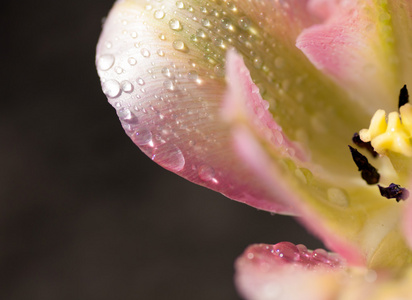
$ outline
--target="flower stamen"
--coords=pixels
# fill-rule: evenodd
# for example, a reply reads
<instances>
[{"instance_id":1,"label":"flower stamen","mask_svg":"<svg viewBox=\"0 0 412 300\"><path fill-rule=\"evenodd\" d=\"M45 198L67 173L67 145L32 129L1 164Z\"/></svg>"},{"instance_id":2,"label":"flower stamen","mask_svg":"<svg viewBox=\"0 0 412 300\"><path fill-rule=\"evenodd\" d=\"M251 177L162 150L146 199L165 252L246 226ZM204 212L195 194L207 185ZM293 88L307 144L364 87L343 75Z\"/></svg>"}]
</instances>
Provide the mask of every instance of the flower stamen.
<instances>
[{"instance_id":1,"label":"flower stamen","mask_svg":"<svg viewBox=\"0 0 412 300\"><path fill-rule=\"evenodd\" d=\"M379 185L378 185L380 192L381 195L389 199L392 198L396 198L397 203L401 200L406 200L409 196L409 191L405 188L403 188L399 185L392 183L386 188Z\"/></svg>"},{"instance_id":2,"label":"flower stamen","mask_svg":"<svg viewBox=\"0 0 412 300\"><path fill-rule=\"evenodd\" d=\"M353 147L349 146L352 156L353 159L358 168L359 171L361 171L361 175L364 180L370 185L378 183L380 178L380 174L378 173L377 169L370 164L367 158L355 149Z\"/></svg>"},{"instance_id":3,"label":"flower stamen","mask_svg":"<svg viewBox=\"0 0 412 300\"><path fill-rule=\"evenodd\" d=\"M399 100L398 109L402 108L401 107L409 102L409 97L408 90L406 85L404 85L402 89L400 91Z\"/></svg>"}]
</instances>

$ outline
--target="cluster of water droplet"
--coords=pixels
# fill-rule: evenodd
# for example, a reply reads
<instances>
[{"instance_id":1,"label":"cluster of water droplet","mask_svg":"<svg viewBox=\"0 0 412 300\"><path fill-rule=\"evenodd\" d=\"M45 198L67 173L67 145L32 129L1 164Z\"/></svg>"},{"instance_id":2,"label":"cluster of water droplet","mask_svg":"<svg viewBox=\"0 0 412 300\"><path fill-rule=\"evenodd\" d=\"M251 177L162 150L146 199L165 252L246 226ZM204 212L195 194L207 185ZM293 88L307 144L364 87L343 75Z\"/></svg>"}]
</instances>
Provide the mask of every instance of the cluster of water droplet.
<instances>
[{"instance_id":1,"label":"cluster of water droplet","mask_svg":"<svg viewBox=\"0 0 412 300\"><path fill-rule=\"evenodd\" d=\"M246 250L245 254L248 259L256 264L268 267L273 266L275 267L280 264L293 264L301 266L308 269L323 267L330 268L341 268L345 266L345 262L335 253L329 253L323 249L309 250L303 244L295 245L289 242L283 242L273 245L260 244L251 246Z\"/></svg>"}]
</instances>

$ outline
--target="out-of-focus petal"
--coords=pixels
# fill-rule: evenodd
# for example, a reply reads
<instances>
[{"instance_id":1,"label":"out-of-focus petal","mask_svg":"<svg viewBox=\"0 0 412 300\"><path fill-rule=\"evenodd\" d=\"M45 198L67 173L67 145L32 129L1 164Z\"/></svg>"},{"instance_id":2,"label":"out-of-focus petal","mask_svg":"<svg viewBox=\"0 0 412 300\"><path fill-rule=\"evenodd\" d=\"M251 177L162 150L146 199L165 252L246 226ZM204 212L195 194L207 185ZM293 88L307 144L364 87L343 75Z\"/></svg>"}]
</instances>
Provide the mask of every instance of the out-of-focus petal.
<instances>
[{"instance_id":1,"label":"out-of-focus petal","mask_svg":"<svg viewBox=\"0 0 412 300\"><path fill-rule=\"evenodd\" d=\"M259 244L248 247L235 263L236 272L235 281L239 291L246 300L290 300L329 300L333 299L346 300L403 300L410 299L410 283L412 279L412 268L406 268L399 272L381 270L377 271L369 269L347 265L335 253L328 253L322 249L311 251L302 245L296 246L290 243L284 242L274 245Z\"/></svg>"},{"instance_id":2,"label":"out-of-focus petal","mask_svg":"<svg viewBox=\"0 0 412 300\"><path fill-rule=\"evenodd\" d=\"M296 246L290 243L285 242L274 245L268 245L262 244L249 246L235 264L236 272L235 280L239 291L247 300L270 300L274 299L281 300L324 300L333 299L340 287L342 281L348 276L344 269L345 266L336 255L327 253L325 250L318 249L314 252L307 250L305 246L301 245ZM315 259L311 256L315 253Z\"/></svg>"},{"instance_id":3,"label":"out-of-focus petal","mask_svg":"<svg viewBox=\"0 0 412 300\"><path fill-rule=\"evenodd\" d=\"M412 63L409 53L412 48L411 37L411 13L409 1L374 1L370 0L354 1L349 0L337 1L313 0L309 2L309 7L314 14L324 18L324 22L304 30L297 40L297 45L317 67L333 77L338 83L351 92L354 97L371 113L379 108L388 110L392 110L396 107L399 90L404 84L412 84L410 68Z\"/></svg>"}]
</instances>

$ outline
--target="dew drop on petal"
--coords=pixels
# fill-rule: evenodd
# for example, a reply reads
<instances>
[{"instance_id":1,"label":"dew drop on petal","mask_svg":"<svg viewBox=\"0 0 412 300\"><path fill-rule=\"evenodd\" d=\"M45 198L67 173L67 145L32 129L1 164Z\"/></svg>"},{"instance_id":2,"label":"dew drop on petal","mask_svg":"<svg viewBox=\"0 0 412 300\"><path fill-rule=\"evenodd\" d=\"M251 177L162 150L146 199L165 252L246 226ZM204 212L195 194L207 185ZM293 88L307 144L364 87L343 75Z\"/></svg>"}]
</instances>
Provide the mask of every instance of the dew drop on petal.
<instances>
[{"instance_id":1,"label":"dew drop on petal","mask_svg":"<svg viewBox=\"0 0 412 300\"><path fill-rule=\"evenodd\" d=\"M150 51L148 49L144 48L142 50L141 48L141 53L143 57L147 58L150 57Z\"/></svg>"},{"instance_id":2,"label":"dew drop on petal","mask_svg":"<svg viewBox=\"0 0 412 300\"><path fill-rule=\"evenodd\" d=\"M133 125L138 123L138 118L127 108L122 108L116 112L120 120L128 124L132 124Z\"/></svg>"},{"instance_id":3,"label":"dew drop on petal","mask_svg":"<svg viewBox=\"0 0 412 300\"><path fill-rule=\"evenodd\" d=\"M238 23L241 28L245 30L249 28L251 22L250 21L247 17L243 17L239 19Z\"/></svg>"},{"instance_id":4,"label":"dew drop on petal","mask_svg":"<svg viewBox=\"0 0 412 300\"><path fill-rule=\"evenodd\" d=\"M188 52L188 48L184 42L180 40L175 40L173 43L173 48L176 50L183 52Z\"/></svg>"},{"instance_id":5,"label":"dew drop on petal","mask_svg":"<svg viewBox=\"0 0 412 300\"><path fill-rule=\"evenodd\" d=\"M130 93L132 92L134 88L132 84L132 83L127 80L121 82L121 88L123 92Z\"/></svg>"},{"instance_id":6,"label":"dew drop on petal","mask_svg":"<svg viewBox=\"0 0 412 300\"><path fill-rule=\"evenodd\" d=\"M97 66L99 70L105 71L109 70L113 65L115 60L114 56L110 54L106 54L101 56L100 56L97 62Z\"/></svg>"},{"instance_id":7,"label":"dew drop on petal","mask_svg":"<svg viewBox=\"0 0 412 300\"><path fill-rule=\"evenodd\" d=\"M138 84L142 86L145 85L145 81L141 78L138 78L137 81Z\"/></svg>"},{"instance_id":8,"label":"dew drop on petal","mask_svg":"<svg viewBox=\"0 0 412 300\"><path fill-rule=\"evenodd\" d=\"M181 31L183 28L180 21L176 19L171 19L169 22L169 27L173 30L177 31Z\"/></svg>"},{"instance_id":9,"label":"dew drop on petal","mask_svg":"<svg viewBox=\"0 0 412 300\"><path fill-rule=\"evenodd\" d=\"M154 149L152 156L152 160L156 162L165 168L175 172L180 171L184 168L185 163L185 159L180 149L177 146L166 143L158 146Z\"/></svg>"},{"instance_id":10,"label":"dew drop on petal","mask_svg":"<svg viewBox=\"0 0 412 300\"><path fill-rule=\"evenodd\" d=\"M177 1L176 4L177 8L182 9L186 8L185 7L185 4L181 1Z\"/></svg>"},{"instance_id":11,"label":"dew drop on petal","mask_svg":"<svg viewBox=\"0 0 412 300\"><path fill-rule=\"evenodd\" d=\"M164 76L168 78L174 78L174 75L170 68L166 67L162 68L161 72L163 75Z\"/></svg>"},{"instance_id":12,"label":"dew drop on petal","mask_svg":"<svg viewBox=\"0 0 412 300\"><path fill-rule=\"evenodd\" d=\"M165 14L162 10L156 10L154 13L154 18L156 19L160 19L164 18Z\"/></svg>"},{"instance_id":13,"label":"dew drop on petal","mask_svg":"<svg viewBox=\"0 0 412 300\"><path fill-rule=\"evenodd\" d=\"M131 137L134 143L139 146L143 146L148 144L152 142L152 132L145 128L140 128L142 129L137 130Z\"/></svg>"},{"instance_id":14,"label":"dew drop on petal","mask_svg":"<svg viewBox=\"0 0 412 300\"><path fill-rule=\"evenodd\" d=\"M191 70L189 71L187 76L189 80L194 81L196 81L198 78L198 74L195 70Z\"/></svg>"},{"instance_id":15,"label":"dew drop on petal","mask_svg":"<svg viewBox=\"0 0 412 300\"><path fill-rule=\"evenodd\" d=\"M173 81L171 80L166 80L165 82L164 80L163 86L168 90L172 91L176 89L176 87Z\"/></svg>"},{"instance_id":16,"label":"dew drop on petal","mask_svg":"<svg viewBox=\"0 0 412 300\"><path fill-rule=\"evenodd\" d=\"M300 257L299 249L293 244L289 242L282 242L277 244L273 245L273 253L286 261L298 261Z\"/></svg>"},{"instance_id":17,"label":"dew drop on petal","mask_svg":"<svg viewBox=\"0 0 412 300\"><path fill-rule=\"evenodd\" d=\"M326 250L322 249L317 249L313 251L312 256L313 259L318 262L324 263L328 263L331 261L328 258L328 254Z\"/></svg>"},{"instance_id":18,"label":"dew drop on petal","mask_svg":"<svg viewBox=\"0 0 412 300\"><path fill-rule=\"evenodd\" d=\"M219 64L214 67L214 72L217 77L224 77L225 75L225 70L223 65Z\"/></svg>"},{"instance_id":19,"label":"dew drop on petal","mask_svg":"<svg viewBox=\"0 0 412 300\"><path fill-rule=\"evenodd\" d=\"M327 190L327 194L329 201L339 206L343 207L347 207L349 203L348 204L348 199L344 191L338 188L330 188Z\"/></svg>"},{"instance_id":20,"label":"dew drop on petal","mask_svg":"<svg viewBox=\"0 0 412 300\"><path fill-rule=\"evenodd\" d=\"M137 60L135 58L131 57L128 59L128 63L132 66L136 65L137 64Z\"/></svg>"},{"instance_id":21,"label":"dew drop on petal","mask_svg":"<svg viewBox=\"0 0 412 300\"><path fill-rule=\"evenodd\" d=\"M119 82L115 80L107 80L109 81L105 81L102 85L102 89L105 95L110 98L115 98L119 96L121 92L121 88Z\"/></svg>"},{"instance_id":22,"label":"dew drop on petal","mask_svg":"<svg viewBox=\"0 0 412 300\"><path fill-rule=\"evenodd\" d=\"M211 166L207 165L201 165L198 169L198 174L200 179L204 181L211 181L214 179L215 175L215 171Z\"/></svg>"}]
</instances>

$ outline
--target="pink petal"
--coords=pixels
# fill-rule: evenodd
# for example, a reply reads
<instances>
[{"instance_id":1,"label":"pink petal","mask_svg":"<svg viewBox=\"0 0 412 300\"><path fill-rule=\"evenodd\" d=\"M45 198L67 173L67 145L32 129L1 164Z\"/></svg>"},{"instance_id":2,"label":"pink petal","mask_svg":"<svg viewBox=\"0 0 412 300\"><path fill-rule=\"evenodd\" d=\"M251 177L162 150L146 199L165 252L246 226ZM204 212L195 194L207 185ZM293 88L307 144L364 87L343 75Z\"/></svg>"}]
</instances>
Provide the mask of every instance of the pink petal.
<instances>
[{"instance_id":1,"label":"pink petal","mask_svg":"<svg viewBox=\"0 0 412 300\"><path fill-rule=\"evenodd\" d=\"M390 17L384 4L374 4L374 1L345 1L338 1L313 0L308 4L313 13L323 17L325 21L321 24L312 26L302 32L298 38L296 44L306 55L315 66L334 78L336 82L351 92L353 97L372 113L378 108L387 109L392 109L396 103L399 90L406 81L402 80L397 72L399 59L396 52L390 26L386 21Z\"/></svg>"},{"instance_id":2,"label":"pink petal","mask_svg":"<svg viewBox=\"0 0 412 300\"><path fill-rule=\"evenodd\" d=\"M163 13L158 10L147 12L134 1L120 1L107 19L97 49L97 64L102 82L103 89L117 113L126 132L137 146L153 160L165 168L191 181L222 193L232 199L252 205L258 208L274 212L294 213L294 209L288 202L280 203L265 189L260 180L250 175L249 170L233 150L230 126L222 119L220 112L223 100L227 96L224 78L209 73L202 63L189 58L196 59L196 49L186 50L189 45L180 40L173 40L172 34L153 41L154 36L162 35L162 29L154 24L149 27L146 23L153 20L153 14L159 13L159 19ZM268 113L265 112L264 122L260 124L261 129L276 134L279 130L275 123L268 123ZM259 105L256 110L263 108L262 99L254 97ZM245 81L250 80L249 89L257 90L248 77ZM276 128L264 128L268 124ZM299 151L298 155L303 156Z\"/></svg>"},{"instance_id":3,"label":"pink petal","mask_svg":"<svg viewBox=\"0 0 412 300\"><path fill-rule=\"evenodd\" d=\"M332 299L335 295L346 275L344 270L345 264L337 255L328 253L322 249L318 249L314 251L310 251L303 245L296 246L287 242L283 242L275 245L271 245L259 244L248 247L242 255L236 262L236 275L235 280L239 291L247 300L267 300L271 299L284 300L313 300Z\"/></svg>"}]
</instances>

